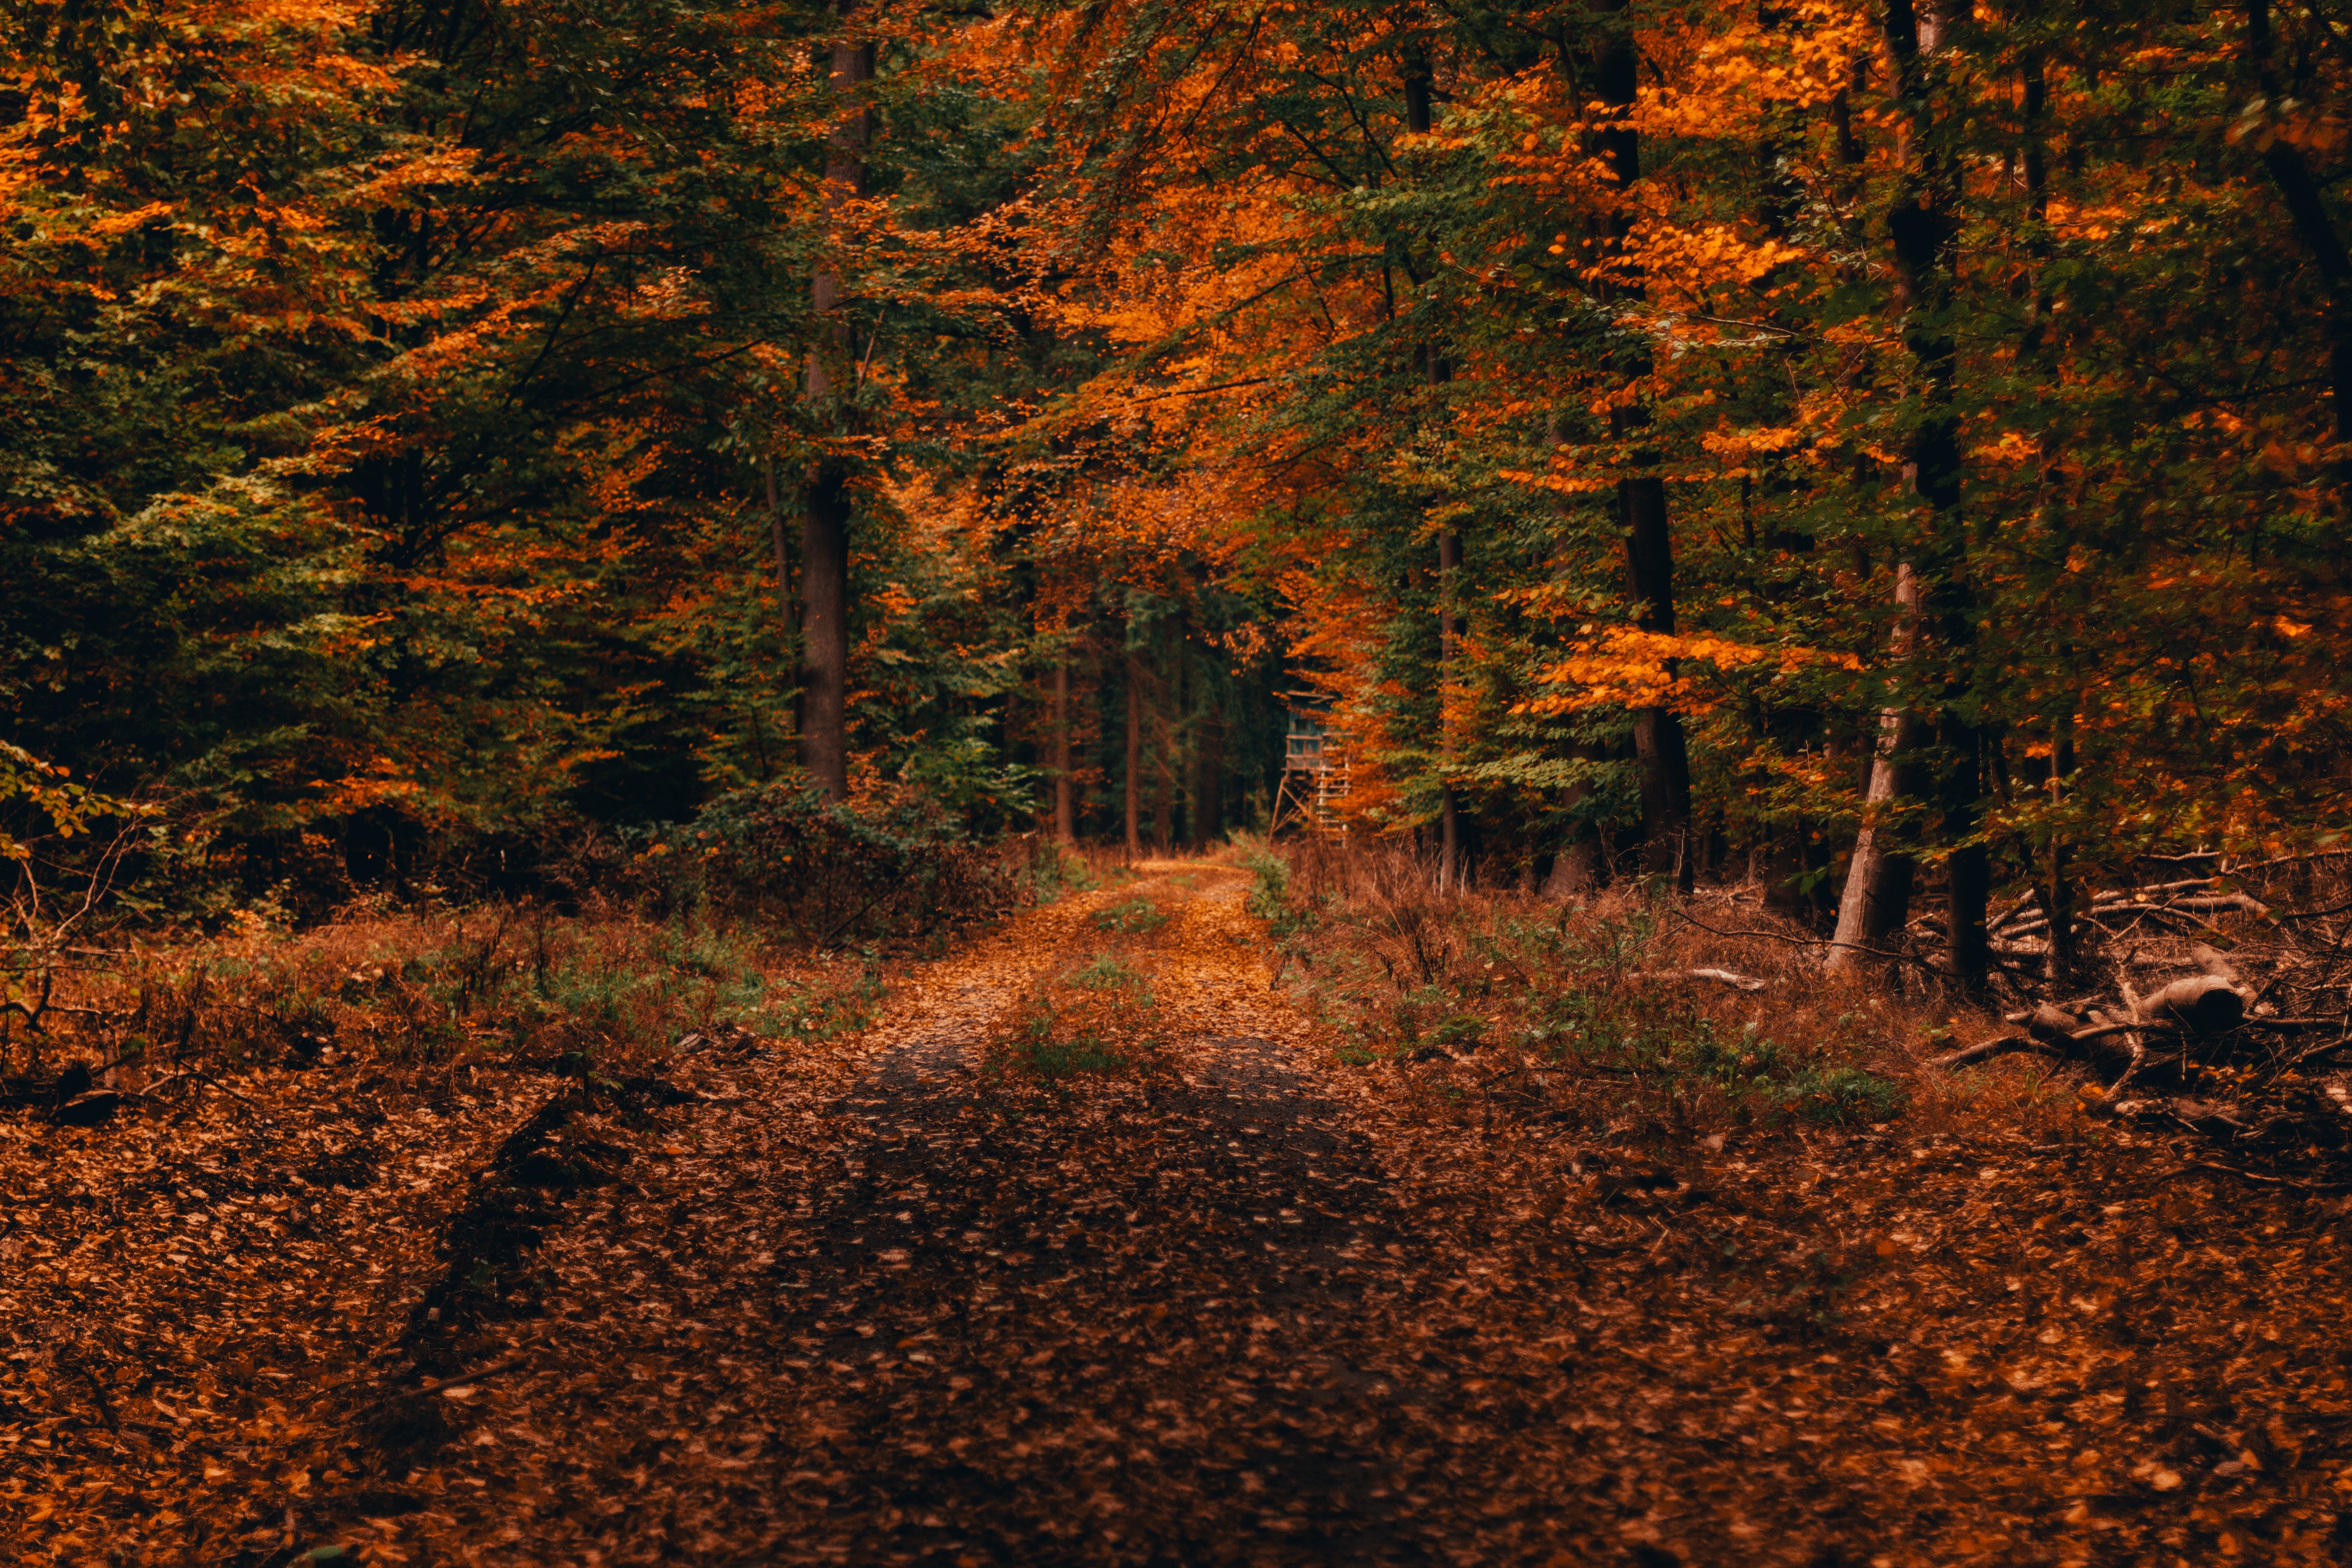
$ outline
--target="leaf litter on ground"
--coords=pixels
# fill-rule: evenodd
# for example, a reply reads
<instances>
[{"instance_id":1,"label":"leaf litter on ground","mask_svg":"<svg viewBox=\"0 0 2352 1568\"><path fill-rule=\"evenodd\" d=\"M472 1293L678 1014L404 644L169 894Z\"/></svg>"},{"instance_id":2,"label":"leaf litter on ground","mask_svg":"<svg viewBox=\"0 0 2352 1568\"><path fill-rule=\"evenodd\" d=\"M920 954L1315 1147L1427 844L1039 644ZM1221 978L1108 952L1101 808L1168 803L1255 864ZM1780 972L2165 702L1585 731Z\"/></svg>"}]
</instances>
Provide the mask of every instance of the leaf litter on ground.
<instances>
[{"instance_id":1,"label":"leaf litter on ground","mask_svg":"<svg viewBox=\"0 0 2352 1568\"><path fill-rule=\"evenodd\" d=\"M138 1142L154 1244L93 1251L130 1196L75 1161L132 1128L13 1133L11 1244L66 1284L10 1362L13 1544L28 1560L88 1561L175 1541L215 1560L261 1563L325 1544L380 1562L964 1562L2099 1563L2341 1560L2348 1464L2341 1203L2176 1163L2086 1119L2059 1131L1786 1119L1625 1131L1555 1115L1484 1049L1350 1063L1331 1025L1276 987L1240 878L1188 862L1189 889L1165 876L1027 913L902 984L870 1030L784 1048L737 1033L671 1064L668 1096L588 1091L524 1154L513 1142L544 1101L476 1091L377 1121L348 1103L298 1131L235 1116ZM452 1199L436 1164L476 1173L464 1195L532 1210L496 1265L516 1281L453 1279ZM352 1158L364 1138L379 1193L354 1221L351 1187L255 1182L258 1162ZM1084 1073L1041 1072L1016 1047L1087 1038L1115 1058ZM159 1291L190 1326L151 1333Z\"/></svg>"}]
</instances>

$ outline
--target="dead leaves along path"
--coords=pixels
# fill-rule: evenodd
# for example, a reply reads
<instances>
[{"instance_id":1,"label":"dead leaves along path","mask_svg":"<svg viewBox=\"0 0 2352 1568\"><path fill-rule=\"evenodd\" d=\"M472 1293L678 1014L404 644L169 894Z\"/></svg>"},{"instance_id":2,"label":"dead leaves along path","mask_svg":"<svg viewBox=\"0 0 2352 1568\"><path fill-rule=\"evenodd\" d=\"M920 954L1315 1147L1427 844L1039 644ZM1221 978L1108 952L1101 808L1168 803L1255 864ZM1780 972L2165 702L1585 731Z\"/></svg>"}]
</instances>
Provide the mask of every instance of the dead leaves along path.
<instances>
[{"instance_id":1,"label":"dead leaves along path","mask_svg":"<svg viewBox=\"0 0 2352 1568\"><path fill-rule=\"evenodd\" d=\"M703 1101L670 1121L668 1178L600 1205L546 1243L552 1330L520 1336L578 1376L484 1380L467 1400L480 1423L457 1443L466 1479L432 1474L433 1507L407 1523L410 1548L490 1561L526 1544L544 1560L960 1562L1425 1561L1431 1554L1414 1519L1444 1483L1421 1450L1452 1417L1443 1375L1386 1376L1352 1364L1347 1352L1372 1309L1392 1306L1411 1238L1395 1219L1371 1146L1299 1074L1300 1022L1269 996L1260 924L1241 915L1242 879L1211 867L1148 885L1171 922L1154 935L1153 1022L1169 1032L1173 1071L1077 1075L1066 1091L1009 1100L992 1091L982 1057L992 1029L1033 980L1105 947L1088 914L1128 890L1041 910L960 961L930 966L912 1004L832 1060L719 1063L693 1083Z\"/></svg>"},{"instance_id":2,"label":"dead leaves along path","mask_svg":"<svg viewBox=\"0 0 2352 1568\"><path fill-rule=\"evenodd\" d=\"M655 1131L583 1130L636 1143L626 1178L582 1193L539 1243L533 1312L457 1327L418 1369L509 1368L434 1395L442 1423L384 1449L369 1492L400 1513L339 1527L384 1560L440 1563L1460 1563L2112 1564L2200 1560L2341 1561L2347 1399L2330 1327L2315 1342L2268 1306L2345 1290L2337 1237L2273 1194L2147 1199L2147 1154L2089 1142L2050 1151L1866 1137L1685 1152L1679 1175L1580 1144L1573 1128L1492 1128L1444 1108L1451 1080L1336 1068L1276 994L1237 874L1168 866L1142 884L1170 922L1123 945L1148 980L1164 1047L1152 1071L1074 1072L1055 1088L995 1070L1036 985L1111 945L1091 918L1133 890L1096 893L1029 915L925 974L885 1024L849 1042L786 1053L742 1039L698 1051ZM2219 1247L2246 1224L2301 1237L2251 1255Z\"/></svg>"}]
</instances>

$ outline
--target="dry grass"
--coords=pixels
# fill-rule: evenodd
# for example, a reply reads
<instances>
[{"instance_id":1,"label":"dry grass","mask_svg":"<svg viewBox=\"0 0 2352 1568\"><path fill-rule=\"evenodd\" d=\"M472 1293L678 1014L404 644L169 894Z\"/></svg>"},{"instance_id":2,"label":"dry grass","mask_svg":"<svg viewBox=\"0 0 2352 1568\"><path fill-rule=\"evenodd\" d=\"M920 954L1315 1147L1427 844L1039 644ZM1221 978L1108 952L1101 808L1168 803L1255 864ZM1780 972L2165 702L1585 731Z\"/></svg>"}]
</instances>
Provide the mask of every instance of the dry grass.
<instances>
[{"instance_id":1,"label":"dry grass","mask_svg":"<svg viewBox=\"0 0 2352 1568\"><path fill-rule=\"evenodd\" d=\"M1856 1129L1899 1121L1920 1136L2002 1128L2042 1139L2063 1136L2080 1119L2073 1085L2036 1060L2010 1060L1954 1076L1927 1068L1927 1060L2002 1026L1985 1007L1962 1004L1921 971L1851 977L1823 974L1813 933L1763 909L1754 889L1713 889L1681 902L1629 883L1561 903L1496 888L1439 893L1434 861L1404 847L1307 843L1285 847L1278 863L1259 847L1241 853L1259 872L1258 911L1272 917L1286 984L1329 1024L1339 1059L1362 1066L1391 1063L1421 1079L1433 1113L1576 1124L1597 1137L1803 1124ZM1746 990L1693 971L1715 971L1763 984Z\"/></svg>"},{"instance_id":2,"label":"dry grass","mask_svg":"<svg viewBox=\"0 0 2352 1568\"><path fill-rule=\"evenodd\" d=\"M9 1561L286 1562L311 1492L350 1485L372 1449L319 1411L372 1409L375 1391L457 1372L481 1335L545 1313L546 1270L534 1249L578 1193L612 1185L624 1163L661 1151L665 1108L709 1062L751 1057L823 1058L815 1040L864 1024L881 998L882 962L867 952L815 954L705 920L649 921L618 907L570 915L525 905L415 912L375 903L296 933L250 922L218 937L84 953L61 972L17 976L14 994L43 1012L38 1034L16 1018L0 1062L0 1557ZM132 1521L146 1547L113 1551Z\"/></svg>"},{"instance_id":3,"label":"dry grass","mask_svg":"<svg viewBox=\"0 0 2352 1568\"><path fill-rule=\"evenodd\" d=\"M657 1063L682 1036L731 1022L767 1035L809 1034L835 1027L876 984L873 959L856 955L814 955L703 918L656 922L618 908L570 916L524 903L419 913L362 904L310 931L284 933L253 922L218 938L140 944L70 961L47 982L27 978L20 991L47 984L49 1006L37 1033L17 1018L0 1042L0 1070L13 1075L20 1097L68 1063L81 1062L104 1087L134 1093L188 1071L457 1070L476 1066L594 1065L604 1071L642 1071Z\"/></svg>"}]
</instances>

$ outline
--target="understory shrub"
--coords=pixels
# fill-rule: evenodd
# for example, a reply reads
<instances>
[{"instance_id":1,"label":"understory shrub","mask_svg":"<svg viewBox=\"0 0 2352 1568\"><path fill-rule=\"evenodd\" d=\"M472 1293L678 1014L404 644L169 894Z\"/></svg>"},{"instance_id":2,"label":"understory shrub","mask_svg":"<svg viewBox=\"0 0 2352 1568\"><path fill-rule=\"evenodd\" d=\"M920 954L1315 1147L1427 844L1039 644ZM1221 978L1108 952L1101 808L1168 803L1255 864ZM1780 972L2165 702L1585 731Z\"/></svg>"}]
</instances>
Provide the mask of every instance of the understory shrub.
<instances>
[{"instance_id":1,"label":"understory shrub","mask_svg":"<svg viewBox=\"0 0 2352 1568\"><path fill-rule=\"evenodd\" d=\"M778 784L736 792L715 800L688 823L640 831L629 869L661 907L672 910L707 905L730 914L758 916L822 947L856 936L925 936L944 926L1003 914L1037 895L1039 870L971 837L961 816L922 794L908 791L856 805L831 803L804 784ZM1053 874L1063 887L1078 885L1058 863Z\"/></svg>"}]
</instances>

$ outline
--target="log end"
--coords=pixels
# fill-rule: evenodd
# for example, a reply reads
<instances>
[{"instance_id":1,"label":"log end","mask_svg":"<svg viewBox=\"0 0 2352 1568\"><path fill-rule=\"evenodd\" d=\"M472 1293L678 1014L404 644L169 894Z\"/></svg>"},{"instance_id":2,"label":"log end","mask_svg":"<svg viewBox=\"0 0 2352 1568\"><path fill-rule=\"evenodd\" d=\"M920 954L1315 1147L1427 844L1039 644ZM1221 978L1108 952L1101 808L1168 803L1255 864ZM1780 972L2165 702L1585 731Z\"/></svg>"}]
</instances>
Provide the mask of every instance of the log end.
<instances>
[{"instance_id":1,"label":"log end","mask_svg":"<svg viewBox=\"0 0 2352 1568\"><path fill-rule=\"evenodd\" d=\"M2138 1011L2142 1020L2173 1024L2198 1035L2221 1034L2240 1026L2245 1016L2245 999L2231 981L2214 973L2176 980L2142 1000Z\"/></svg>"}]
</instances>

